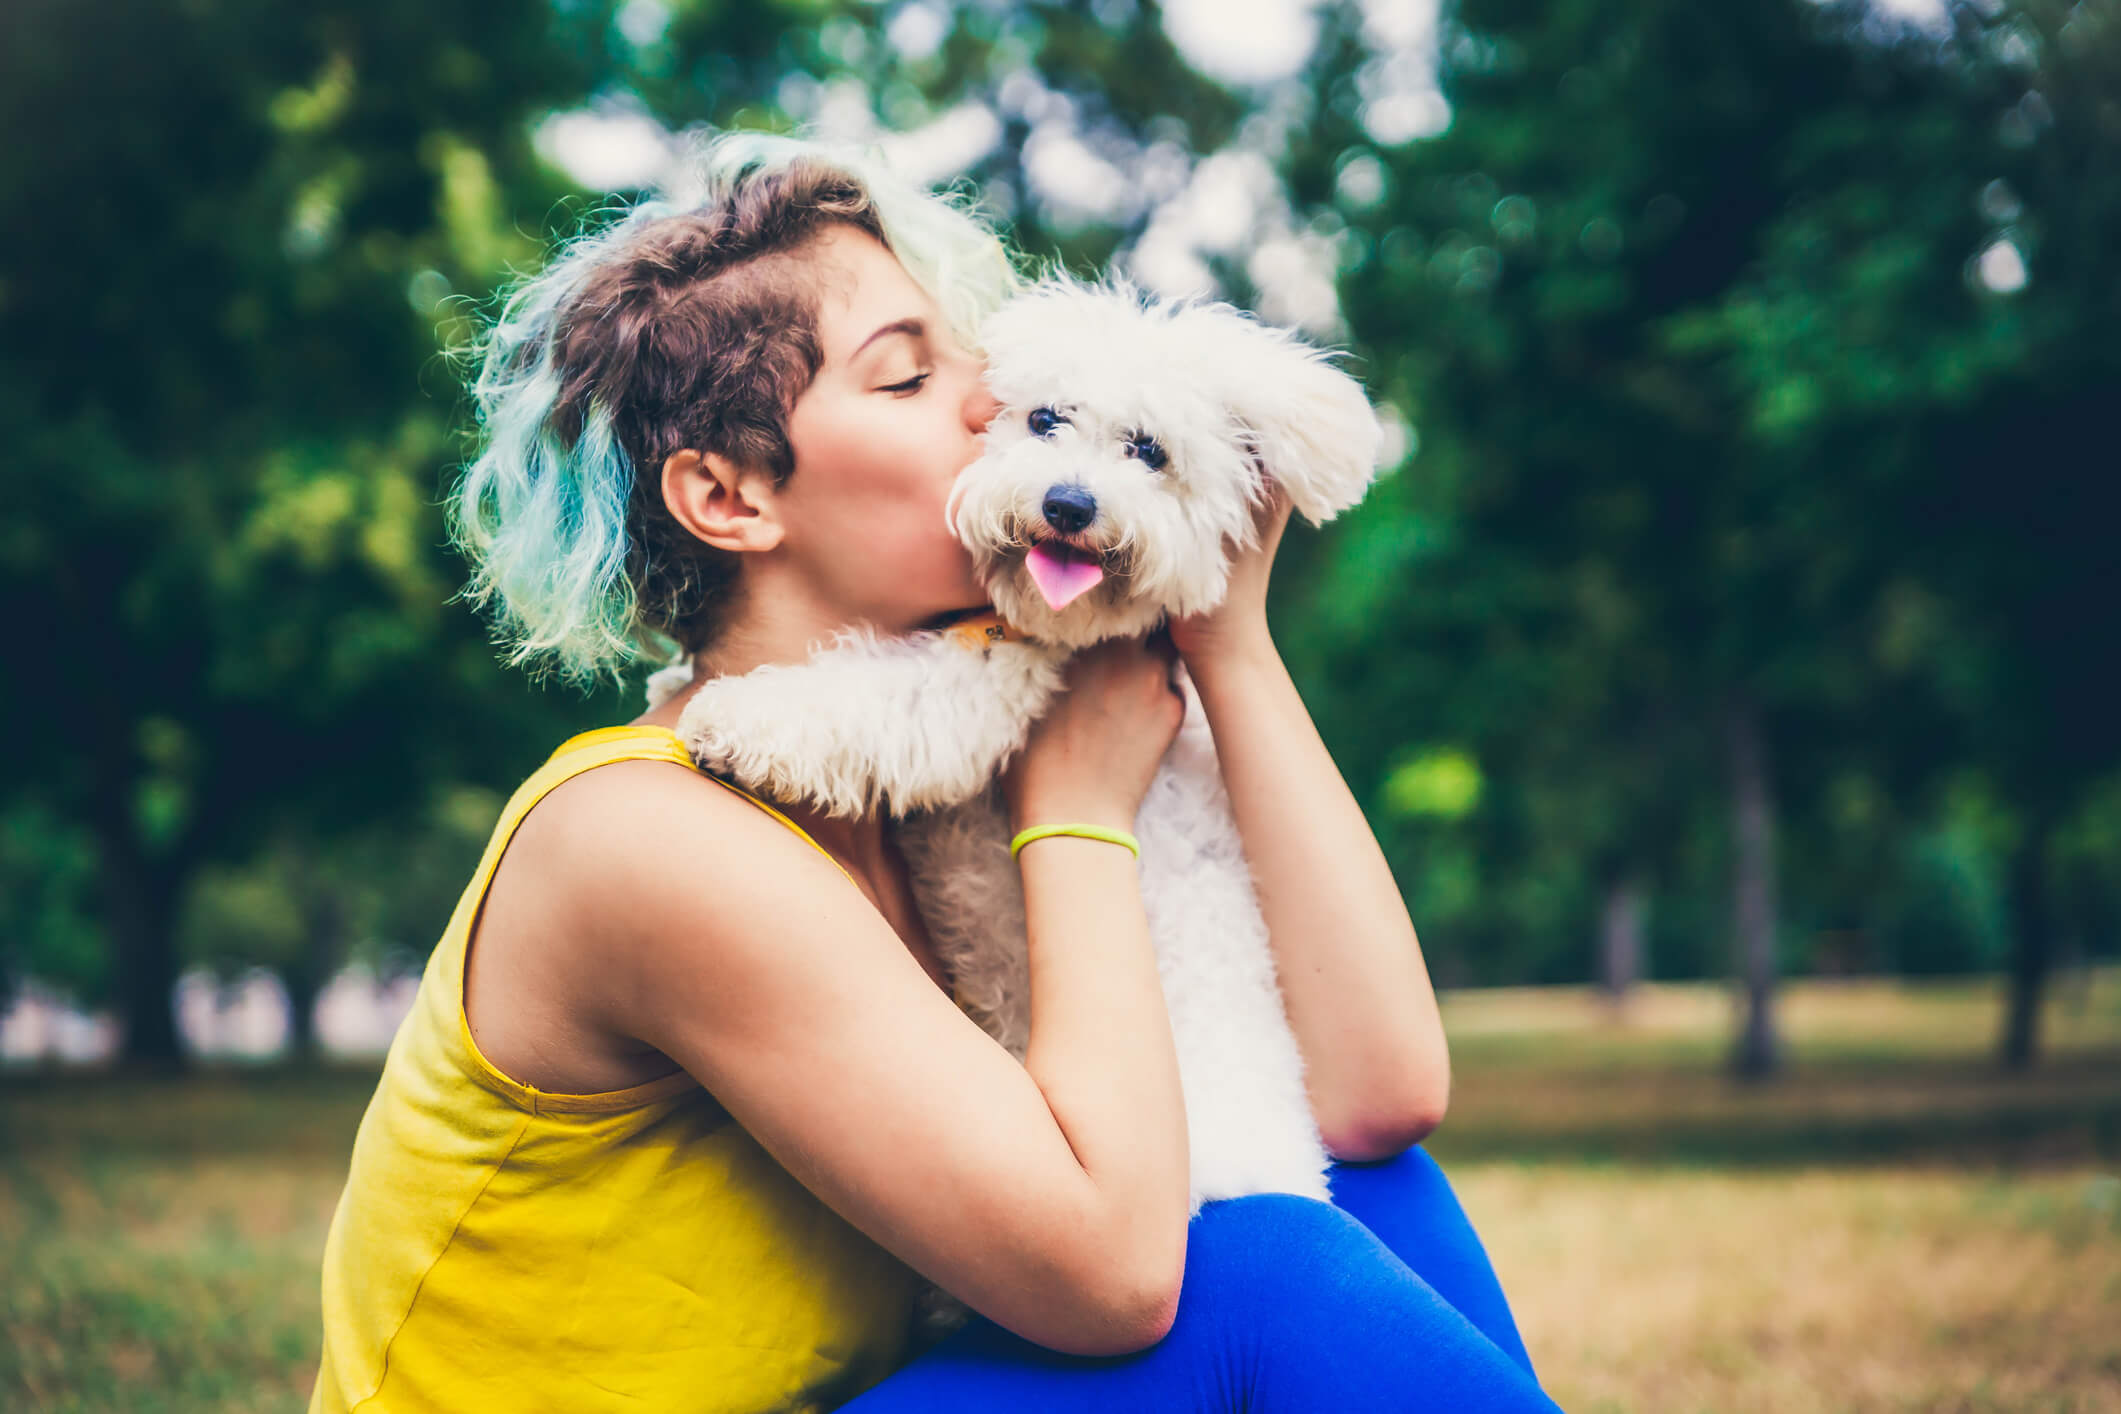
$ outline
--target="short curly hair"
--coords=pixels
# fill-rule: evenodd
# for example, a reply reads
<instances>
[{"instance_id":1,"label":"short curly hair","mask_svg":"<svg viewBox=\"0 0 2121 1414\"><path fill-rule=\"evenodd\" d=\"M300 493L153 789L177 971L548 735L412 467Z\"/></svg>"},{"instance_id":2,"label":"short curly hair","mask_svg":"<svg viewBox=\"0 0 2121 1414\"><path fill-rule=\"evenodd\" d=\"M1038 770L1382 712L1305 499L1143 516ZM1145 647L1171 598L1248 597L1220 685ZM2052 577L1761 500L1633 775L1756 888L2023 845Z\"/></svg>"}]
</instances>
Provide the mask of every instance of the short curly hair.
<instances>
[{"instance_id":1,"label":"short curly hair","mask_svg":"<svg viewBox=\"0 0 2121 1414\"><path fill-rule=\"evenodd\" d=\"M738 557L703 544L671 516L662 499L660 467L677 450L713 452L784 483L794 470L785 419L820 367L817 280L802 259L809 245L835 224L865 231L885 245L938 304L960 340L976 348L978 323L1024 281L1017 260L968 198L923 189L896 174L875 150L829 145L803 138L736 132L700 141L681 165L679 184L566 243L548 267L511 288L472 349L480 445L447 506L452 537L474 568L461 596L494 612L505 661L580 682L621 675L636 658L684 658L710 645L723 624Z\"/></svg>"}]
</instances>

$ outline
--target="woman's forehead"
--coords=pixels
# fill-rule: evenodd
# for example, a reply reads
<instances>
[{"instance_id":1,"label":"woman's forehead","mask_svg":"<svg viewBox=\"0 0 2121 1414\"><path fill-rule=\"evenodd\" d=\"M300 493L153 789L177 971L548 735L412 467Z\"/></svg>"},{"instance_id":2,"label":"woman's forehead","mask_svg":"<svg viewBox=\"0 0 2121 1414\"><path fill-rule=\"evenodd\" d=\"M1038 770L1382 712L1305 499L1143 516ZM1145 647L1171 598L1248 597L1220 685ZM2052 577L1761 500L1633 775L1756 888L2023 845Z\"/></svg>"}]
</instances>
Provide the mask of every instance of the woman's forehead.
<instances>
[{"instance_id":1,"label":"woman's forehead","mask_svg":"<svg viewBox=\"0 0 2121 1414\"><path fill-rule=\"evenodd\" d=\"M865 233L847 227L844 237L830 238L834 244L818 252L822 269L819 329L827 359L835 364L846 364L881 330L907 320L931 323L935 314L925 293L888 249Z\"/></svg>"}]
</instances>

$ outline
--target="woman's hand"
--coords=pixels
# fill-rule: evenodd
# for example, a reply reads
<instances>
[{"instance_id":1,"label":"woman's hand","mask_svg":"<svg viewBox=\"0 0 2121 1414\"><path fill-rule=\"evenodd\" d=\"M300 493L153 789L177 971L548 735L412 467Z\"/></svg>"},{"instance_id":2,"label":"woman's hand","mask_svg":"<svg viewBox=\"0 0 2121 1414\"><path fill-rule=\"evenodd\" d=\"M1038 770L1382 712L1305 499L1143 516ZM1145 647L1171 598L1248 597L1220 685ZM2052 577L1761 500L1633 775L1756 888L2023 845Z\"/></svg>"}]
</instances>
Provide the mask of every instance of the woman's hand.
<instances>
[{"instance_id":1,"label":"woman's hand","mask_svg":"<svg viewBox=\"0 0 2121 1414\"><path fill-rule=\"evenodd\" d=\"M1176 650L1166 633L1141 638L1108 640L1074 656L1065 668L1065 686L1031 731L1026 747L1004 773L1003 784L1014 830L1047 823L1090 823L1131 831L1141 801L1184 716L1184 700L1172 681Z\"/></svg>"},{"instance_id":2,"label":"woman's hand","mask_svg":"<svg viewBox=\"0 0 2121 1414\"><path fill-rule=\"evenodd\" d=\"M1233 559L1226 597L1216 609L1171 620L1169 634L1196 678L1204 666L1238 649L1256 648L1268 640L1266 601L1270 569L1290 516L1291 503L1285 490L1274 483L1255 517L1256 544Z\"/></svg>"}]
</instances>

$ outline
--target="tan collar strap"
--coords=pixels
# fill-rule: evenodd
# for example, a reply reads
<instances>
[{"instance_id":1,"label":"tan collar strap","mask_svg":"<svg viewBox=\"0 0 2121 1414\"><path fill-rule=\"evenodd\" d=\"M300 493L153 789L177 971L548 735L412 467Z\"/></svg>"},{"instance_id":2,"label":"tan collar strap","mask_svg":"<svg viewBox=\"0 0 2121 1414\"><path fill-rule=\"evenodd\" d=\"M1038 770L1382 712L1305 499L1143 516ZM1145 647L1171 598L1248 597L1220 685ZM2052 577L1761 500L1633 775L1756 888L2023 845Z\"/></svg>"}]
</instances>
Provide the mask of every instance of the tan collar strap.
<instances>
[{"instance_id":1,"label":"tan collar strap","mask_svg":"<svg viewBox=\"0 0 2121 1414\"><path fill-rule=\"evenodd\" d=\"M1023 642L1024 634L1006 622L998 612L988 611L956 622L943 629L943 633L956 639L967 647L984 648L1000 642Z\"/></svg>"}]
</instances>

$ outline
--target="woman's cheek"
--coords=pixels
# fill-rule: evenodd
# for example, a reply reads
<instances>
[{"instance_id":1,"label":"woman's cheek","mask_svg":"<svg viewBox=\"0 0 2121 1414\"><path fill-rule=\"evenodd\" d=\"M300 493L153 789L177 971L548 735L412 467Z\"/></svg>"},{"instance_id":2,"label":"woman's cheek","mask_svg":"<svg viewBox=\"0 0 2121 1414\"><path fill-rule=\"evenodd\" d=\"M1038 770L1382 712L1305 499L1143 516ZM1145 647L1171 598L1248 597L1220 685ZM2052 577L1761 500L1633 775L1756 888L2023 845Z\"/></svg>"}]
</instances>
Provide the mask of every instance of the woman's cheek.
<instances>
[{"instance_id":1,"label":"woman's cheek","mask_svg":"<svg viewBox=\"0 0 2121 1414\"><path fill-rule=\"evenodd\" d=\"M923 568L924 574L940 587L947 587L951 593L961 593L964 586L977 583L972 554L946 530L927 538L928 551Z\"/></svg>"}]
</instances>

